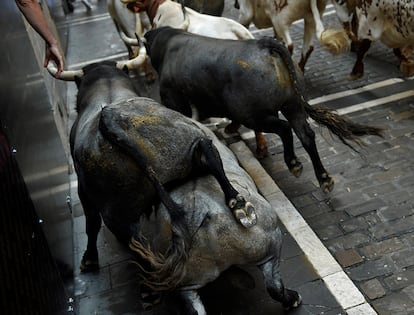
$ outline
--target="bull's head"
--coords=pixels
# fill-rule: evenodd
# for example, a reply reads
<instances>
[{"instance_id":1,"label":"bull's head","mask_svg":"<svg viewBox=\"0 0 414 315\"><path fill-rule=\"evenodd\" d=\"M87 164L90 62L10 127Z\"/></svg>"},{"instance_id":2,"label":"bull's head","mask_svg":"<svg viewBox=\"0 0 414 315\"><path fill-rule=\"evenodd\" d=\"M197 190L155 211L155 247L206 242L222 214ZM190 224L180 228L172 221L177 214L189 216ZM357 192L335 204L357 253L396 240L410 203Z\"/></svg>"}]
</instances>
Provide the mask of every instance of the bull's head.
<instances>
[{"instance_id":1,"label":"bull's head","mask_svg":"<svg viewBox=\"0 0 414 315\"><path fill-rule=\"evenodd\" d=\"M137 69L140 66L145 62L147 55L146 49L144 44L141 39L137 36L138 43L140 48L138 56L132 59L125 61L118 61L116 64L117 68L122 69L126 68L129 70ZM48 71L54 78L66 81L75 81L76 76L79 78L83 76L83 70L65 70L61 72L59 76L57 76L57 69L55 65L50 62L47 67Z\"/></svg>"}]
</instances>

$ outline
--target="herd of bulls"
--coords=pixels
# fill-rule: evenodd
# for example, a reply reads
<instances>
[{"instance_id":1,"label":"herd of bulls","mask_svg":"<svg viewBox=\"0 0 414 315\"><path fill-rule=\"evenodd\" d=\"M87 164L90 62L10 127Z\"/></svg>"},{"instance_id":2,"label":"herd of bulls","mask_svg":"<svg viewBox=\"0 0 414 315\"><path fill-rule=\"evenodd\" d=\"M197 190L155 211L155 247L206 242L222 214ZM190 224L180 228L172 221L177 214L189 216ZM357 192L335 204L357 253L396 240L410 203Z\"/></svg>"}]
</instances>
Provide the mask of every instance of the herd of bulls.
<instances>
[{"instance_id":1,"label":"herd of bulls","mask_svg":"<svg viewBox=\"0 0 414 315\"><path fill-rule=\"evenodd\" d=\"M111 232L132 250L146 286L157 292L178 291L184 302L186 314L207 314L196 291L213 280L232 265L255 264L262 270L269 295L287 308L296 307L302 302L299 294L284 287L280 273L280 251L282 240L276 216L270 205L258 192L251 178L238 164L237 159L215 136L210 130L192 118L192 109L196 107L200 120L210 117L225 117L233 121L227 130L236 129L242 124L256 132L258 153L265 156L267 148L262 132L277 133L282 139L285 163L293 175L300 176L303 166L294 153L293 130L309 155L321 189L331 192L334 182L322 164L315 143L315 135L307 120L309 116L318 124L325 126L345 144L353 148L350 142L361 144L360 136L369 135L382 136L381 128L356 124L323 107L313 107L308 104L304 92L303 68L311 51L311 38L316 32L321 43L324 31L321 21L315 20L323 11L327 1L308 0L306 17L293 5L299 1L237 0L243 15L251 10L244 26L232 20L201 13L169 0L110 0L108 4L118 30L128 44L138 45L138 51L130 50L131 60L120 62L100 62L76 71L64 71L59 78L76 82L78 88L76 120L71 128L70 145L78 180L78 192L85 213L88 242L81 264L81 270L88 271L99 268L97 247L96 243L102 220ZM379 22L371 16L374 7L398 4L400 12L414 14L411 1L385 0L358 1L352 12L359 12L359 29L368 29L372 40L381 39L387 44L392 33L394 41L390 46L405 54L414 40L406 26L392 29L387 28L379 35L369 21ZM147 63L158 75L161 104L138 94L128 71L137 69ZM288 34L281 24L289 25L301 16L311 31L304 36L304 51L299 65L292 60ZM276 33L284 42L271 38L254 39L247 27L252 21L260 28L271 20ZM221 15L223 1L207 1L217 5L212 14ZM267 17L266 4L283 15ZM121 20L134 17L132 30ZM395 32L400 32L405 46L397 44ZM142 34L147 27L144 38L127 38L132 33ZM151 23L143 28L144 13ZM349 1L333 1L339 6L347 5ZM49 66L49 70L53 76L56 70ZM292 10L291 14L285 14L286 9Z\"/></svg>"}]
</instances>

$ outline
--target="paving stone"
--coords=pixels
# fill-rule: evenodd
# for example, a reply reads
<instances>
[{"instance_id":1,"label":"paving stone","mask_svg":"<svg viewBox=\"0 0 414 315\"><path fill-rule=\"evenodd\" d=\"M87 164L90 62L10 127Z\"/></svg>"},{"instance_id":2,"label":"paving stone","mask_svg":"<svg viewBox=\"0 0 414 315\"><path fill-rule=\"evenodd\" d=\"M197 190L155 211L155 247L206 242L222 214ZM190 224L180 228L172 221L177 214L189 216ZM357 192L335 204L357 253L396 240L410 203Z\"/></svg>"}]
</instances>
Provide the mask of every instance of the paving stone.
<instances>
[{"instance_id":1,"label":"paving stone","mask_svg":"<svg viewBox=\"0 0 414 315\"><path fill-rule=\"evenodd\" d=\"M410 285L406 287L401 291L404 293L413 301L414 301L414 285Z\"/></svg>"},{"instance_id":2,"label":"paving stone","mask_svg":"<svg viewBox=\"0 0 414 315\"><path fill-rule=\"evenodd\" d=\"M395 237L393 238L378 242L374 242L366 246L359 249L362 255L369 259L373 260L378 258L386 254L394 252L400 250L404 247L404 244L397 238Z\"/></svg>"},{"instance_id":3,"label":"paving stone","mask_svg":"<svg viewBox=\"0 0 414 315\"><path fill-rule=\"evenodd\" d=\"M385 295L386 293L385 289L384 288L380 282L376 279L372 279L361 284L361 288L366 295L367 295L369 299L373 300L381 297Z\"/></svg>"},{"instance_id":4,"label":"paving stone","mask_svg":"<svg viewBox=\"0 0 414 315\"><path fill-rule=\"evenodd\" d=\"M318 229L315 229L315 232L321 240L327 240L336 238L343 235L343 231L337 226L335 225L331 225L326 227Z\"/></svg>"},{"instance_id":5,"label":"paving stone","mask_svg":"<svg viewBox=\"0 0 414 315\"><path fill-rule=\"evenodd\" d=\"M414 206L410 204L404 204L402 205L393 205L387 206L382 208L377 211L378 216L385 221L390 221L403 217L410 216L414 214Z\"/></svg>"},{"instance_id":6,"label":"paving stone","mask_svg":"<svg viewBox=\"0 0 414 315\"><path fill-rule=\"evenodd\" d=\"M301 209L301 213L304 218L306 219L332 211L332 209L324 202L318 202L320 203L316 203L306 206Z\"/></svg>"},{"instance_id":7,"label":"paving stone","mask_svg":"<svg viewBox=\"0 0 414 315\"><path fill-rule=\"evenodd\" d=\"M402 168L394 169L396 168L385 171L381 173L373 174L372 179L380 183L384 183L392 181L397 179L406 175L406 169ZM406 154L401 152L400 153L396 152L399 150L395 149L394 150L393 154L399 155L406 156Z\"/></svg>"},{"instance_id":8,"label":"paving stone","mask_svg":"<svg viewBox=\"0 0 414 315\"><path fill-rule=\"evenodd\" d=\"M355 232L355 233L348 234L331 240L326 240L325 244L331 251L335 253L340 250L350 249L353 248L366 244L370 241L370 237L363 233L359 232Z\"/></svg>"},{"instance_id":9,"label":"paving stone","mask_svg":"<svg viewBox=\"0 0 414 315\"><path fill-rule=\"evenodd\" d=\"M409 176L402 177L397 180L397 183L402 187L406 187L407 189L414 186L414 176L411 175Z\"/></svg>"},{"instance_id":10,"label":"paving stone","mask_svg":"<svg viewBox=\"0 0 414 315\"><path fill-rule=\"evenodd\" d=\"M340 223L341 228L347 233L362 230L366 230L368 227L369 226L365 218L360 216L361 217L351 218L351 219Z\"/></svg>"},{"instance_id":11,"label":"paving stone","mask_svg":"<svg viewBox=\"0 0 414 315\"><path fill-rule=\"evenodd\" d=\"M308 219L308 223L314 228L318 228L334 224L336 224L340 222L346 221L349 217L347 214L341 211L332 211L328 213L323 213L323 214L312 217Z\"/></svg>"},{"instance_id":12,"label":"paving stone","mask_svg":"<svg viewBox=\"0 0 414 315\"><path fill-rule=\"evenodd\" d=\"M301 308L305 305L305 309L297 309L305 314L326 314L345 315L346 313L342 310L335 308L337 303L329 292L324 284L320 279L315 281L309 282L297 288L298 292L300 292L302 297L302 304ZM298 312L295 309L294 313Z\"/></svg>"},{"instance_id":13,"label":"paving stone","mask_svg":"<svg viewBox=\"0 0 414 315\"><path fill-rule=\"evenodd\" d=\"M386 206L386 205L383 200L379 199L380 198L376 198L365 202L342 209L352 216L357 216L362 214L380 209L382 207Z\"/></svg>"},{"instance_id":14,"label":"paving stone","mask_svg":"<svg viewBox=\"0 0 414 315\"><path fill-rule=\"evenodd\" d=\"M405 234L399 239L402 239L403 242L407 243L407 246L414 246L414 232L412 232L410 233Z\"/></svg>"},{"instance_id":15,"label":"paving stone","mask_svg":"<svg viewBox=\"0 0 414 315\"><path fill-rule=\"evenodd\" d=\"M356 264L363 262L363 259L358 253L355 249L351 249L347 250L341 251L336 252L335 257L339 264L343 267L349 267Z\"/></svg>"},{"instance_id":16,"label":"paving stone","mask_svg":"<svg viewBox=\"0 0 414 315\"><path fill-rule=\"evenodd\" d=\"M388 288L393 291L396 291L414 284L414 270L410 269L411 270L405 270L401 272L397 273L385 278L384 281Z\"/></svg>"},{"instance_id":17,"label":"paving stone","mask_svg":"<svg viewBox=\"0 0 414 315\"><path fill-rule=\"evenodd\" d=\"M375 309L379 315L407 315L414 314L414 303L406 294L402 293L394 293L373 301L372 304Z\"/></svg>"},{"instance_id":18,"label":"paving stone","mask_svg":"<svg viewBox=\"0 0 414 315\"><path fill-rule=\"evenodd\" d=\"M74 290L76 298L82 298L87 296L99 294L110 289L111 287L109 267L99 268L99 271L87 273L81 273L75 277L75 281L74 282L75 286Z\"/></svg>"},{"instance_id":19,"label":"paving stone","mask_svg":"<svg viewBox=\"0 0 414 315\"><path fill-rule=\"evenodd\" d=\"M365 196L359 192L347 192L345 193L340 194L336 195L333 195L330 201L330 204L337 210L351 209L353 206L367 202L367 200Z\"/></svg>"},{"instance_id":20,"label":"paving stone","mask_svg":"<svg viewBox=\"0 0 414 315\"><path fill-rule=\"evenodd\" d=\"M414 265L414 248L408 248L403 250L402 250L392 253L390 257L398 267L403 268L409 267Z\"/></svg>"},{"instance_id":21,"label":"paving stone","mask_svg":"<svg viewBox=\"0 0 414 315\"><path fill-rule=\"evenodd\" d=\"M358 266L351 268L347 269L347 272L352 280L356 281L360 281L372 279L381 276L387 276L391 274L396 271L396 267L391 260L384 257L381 258L373 261L368 261Z\"/></svg>"},{"instance_id":22,"label":"paving stone","mask_svg":"<svg viewBox=\"0 0 414 315\"><path fill-rule=\"evenodd\" d=\"M291 202L293 203L295 207L299 207L299 208L307 206L312 204L315 203L315 199L313 199L312 195L308 194L307 194L291 198Z\"/></svg>"},{"instance_id":23,"label":"paving stone","mask_svg":"<svg viewBox=\"0 0 414 315\"><path fill-rule=\"evenodd\" d=\"M411 193L407 190L403 189L403 190L396 191L388 195L387 196L387 202L394 204L403 206L408 203L413 201L413 194Z\"/></svg>"},{"instance_id":24,"label":"paving stone","mask_svg":"<svg viewBox=\"0 0 414 315\"><path fill-rule=\"evenodd\" d=\"M401 219L390 222L381 223L377 224L369 229L369 230L376 239L380 240L389 237L393 235L397 235L404 232L409 232L414 230L414 216L411 216Z\"/></svg>"},{"instance_id":25,"label":"paving stone","mask_svg":"<svg viewBox=\"0 0 414 315\"><path fill-rule=\"evenodd\" d=\"M381 197L390 193L391 192L395 191L397 189L395 185L391 182L387 182L379 185L374 185L366 187L362 191L363 193L372 198Z\"/></svg>"},{"instance_id":26,"label":"paving stone","mask_svg":"<svg viewBox=\"0 0 414 315\"><path fill-rule=\"evenodd\" d=\"M383 222L379 217L376 212L371 212L367 214L364 214L364 216L363 216L366 221L370 227L374 226L380 223L384 223Z\"/></svg>"}]
</instances>

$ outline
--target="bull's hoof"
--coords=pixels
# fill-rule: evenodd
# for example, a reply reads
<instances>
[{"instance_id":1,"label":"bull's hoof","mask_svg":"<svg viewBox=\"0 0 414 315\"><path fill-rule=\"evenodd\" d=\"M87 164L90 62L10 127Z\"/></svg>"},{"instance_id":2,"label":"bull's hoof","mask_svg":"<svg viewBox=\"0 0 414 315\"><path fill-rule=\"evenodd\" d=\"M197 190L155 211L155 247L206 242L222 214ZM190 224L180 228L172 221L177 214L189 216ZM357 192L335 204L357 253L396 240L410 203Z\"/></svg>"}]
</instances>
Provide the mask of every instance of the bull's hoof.
<instances>
[{"instance_id":1,"label":"bull's hoof","mask_svg":"<svg viewBox=\"0 0 414 315\"><path fill-rule=\"evenodd\" d=\"M293 308L296 308L301 304L302 300L301 296L298 292L291 290L287 289L288 295L288 301L284 303L283 304L285 310L289 310Z\"/></svg>"},{"instance_id":2,"label":"bull's hoof","mask_svg":"<svg viewBox=\"0 0 414 315\"><path fill-rule=\"evenodd\" d=\"M81 272L91 272L95 271L99 269L99 264L98 260L82 259L81 263L80 264L80 268Z\"/></svg>"},{"instance_id":3,"label":"bull's hoof","mask_svg":"<svg viewBox=\"0 0 414 315\"><path fill-rule=\"evenodd\" d=\"M98 253L94 251L85 251L80 264L80 268L81 272L90 272L98 270L99 268Z\"/></svg>"},{"instance_id":4,"label":"bull's hoof","mask_svg":"<svg viewBox=\"0 0 414 315\"><path fill-rule=\"evenodd\" d=\"M320 182L320 186L324 193L325 192L330 192L333 190L334 184L334 180L326 173L325 172L322 176L322 181Z\"/></svg>"},{"instance_id":5,"label":"bull's hoof","mask_svg":"<svg viewBox=\"0 0 414 315\"><path fill-rule=\"evenodd\" d=\"M255 211L253 206L250 202L246 202L242 196L238 195L235 199L231 199L229 203L229 206L233 213L233 214L237 221L239 221L241 225L245 227L245 228L249 228L253 226L257 223L257 219Z\"/></svg>"},{"instance_id":6,"label":"bull's hoof","mask_svg":"<svg viewBox=\"0 0 414 315\"><path fill-rule=\"evenodd\" d=\"M295 159L291 161L289 168L290 172L297 178L302 174L303 169L303 165L296 159Z\"/></svg>"},{"instance_id":7,"label":"bull's hoof","mask_svg":"<svg viewBox=\"0 0 414 315\"><path fill-rule=\"evenodd\" d=\"M363 77L363 73L357 73L351 72L348 77L349 82L350 81L354 81L359 79Z\"/></svg>"},{"instance_id":8,"label":"bull's hoof","mask_svg":"<svg viewBox=\"0 0 414 315\"><path fill-rule=\"evenodd\" d=\"M403 75L403 76L408 77L414 76L414 61L412 60L407 60L409 61L405 61L401 62L400 66L400 70Z\"/></svg>"}]
</instances>

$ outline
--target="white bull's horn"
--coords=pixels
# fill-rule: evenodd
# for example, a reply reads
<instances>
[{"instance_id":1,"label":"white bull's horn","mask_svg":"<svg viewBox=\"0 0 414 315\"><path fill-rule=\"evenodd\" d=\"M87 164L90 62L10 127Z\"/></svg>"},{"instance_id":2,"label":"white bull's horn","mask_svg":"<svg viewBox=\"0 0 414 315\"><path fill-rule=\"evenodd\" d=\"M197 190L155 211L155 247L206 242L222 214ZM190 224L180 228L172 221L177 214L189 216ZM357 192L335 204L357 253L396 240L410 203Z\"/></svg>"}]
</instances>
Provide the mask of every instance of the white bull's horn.
<instances>
[{"instance_id":1,"label":"white bull's horn","mask_svg":"<svg viewBox=\"0 0 414 315\"><path fill-rule=\"evenodd\" d=\"M122 69L126 66L129 70L135 69L139 67L145 62L147 55L146 49L141 39L137 36L137 40L140 47L138 56L130 60L126 61L121 61L117 62L117 68Z\"/></svg>"},{"instance_id":2,"label":"white bull's horn","mask_svg":"<svg viewBox=\"0 0 414 315\"><path fill-rule=\"evenodd\" d=\"M51 63L49 63L47 67L48 72L55 78L60 80L67 81L74 81L75 79L75 77L82 77L84 73L83 72L82 70L65 70L60 73L59 77L56 76L57 71L58 71L55 65Z\"/></svg>"},{"instance_id":3,"label":"white bull's horn","mask_svg":"<svg viewBox=\"0 0 414 315\"><path fill-rule=\"evenodd\" d=\"M137 39L132 38L128 37L125 33L121 31L120 34L120 36L124 43L131 46L139 46L139 43Z\"/></svg>"}]
</instances>

